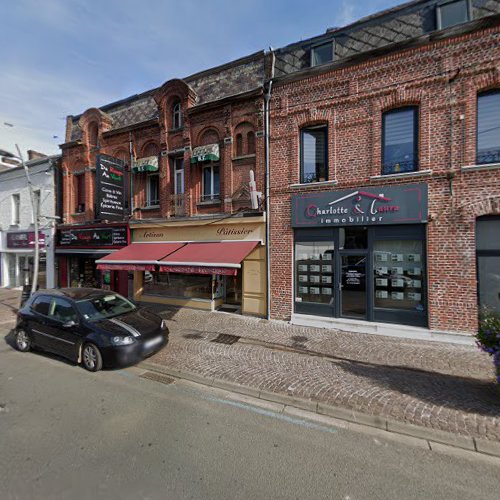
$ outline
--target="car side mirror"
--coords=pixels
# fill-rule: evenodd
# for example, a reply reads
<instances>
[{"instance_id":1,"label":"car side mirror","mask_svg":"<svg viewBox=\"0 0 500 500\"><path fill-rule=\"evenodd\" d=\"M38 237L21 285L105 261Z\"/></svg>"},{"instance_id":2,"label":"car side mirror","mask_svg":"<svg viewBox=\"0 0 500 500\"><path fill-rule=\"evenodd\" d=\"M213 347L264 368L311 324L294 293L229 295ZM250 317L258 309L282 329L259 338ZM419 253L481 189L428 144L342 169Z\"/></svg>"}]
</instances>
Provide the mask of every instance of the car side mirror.
<instances>
[{"instance_id":1,"label":"car side mirror","mask_svg":"<svg viewBox=\"0 0 500 500\"><path fill-rule=\"evenodd\" d=\"M73 320L70 320L62 324L63 328L71 328L77 325L77 322Z\"/></svg>"}]
</instances>

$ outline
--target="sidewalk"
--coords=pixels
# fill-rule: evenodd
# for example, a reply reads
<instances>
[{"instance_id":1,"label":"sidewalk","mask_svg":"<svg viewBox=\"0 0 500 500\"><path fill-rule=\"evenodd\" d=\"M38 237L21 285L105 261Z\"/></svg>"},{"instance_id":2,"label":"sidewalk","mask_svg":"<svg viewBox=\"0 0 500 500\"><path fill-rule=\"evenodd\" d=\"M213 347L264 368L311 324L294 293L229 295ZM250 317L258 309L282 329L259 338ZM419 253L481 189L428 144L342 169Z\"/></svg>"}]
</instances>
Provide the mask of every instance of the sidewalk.
<instances>
[{"instance_id":1,"label":"sidewalk","mask_svg":"<svg viewBox=\"0 0 500 500\"><path fill-rule=\"evenodd\" d=\"M458 441L462 437L500 442L500 397L494 383L492 363L487 355L470 346L420 341L295 326L282 322L262 320L223 313L161 307L156 310L168 320L171 333L169 346L143 363L143 367L221 387L233 387L239 392L277 401L295 401L299 407L327 414L330 407L338 408L337 416L354 411L360 423L364 414L370 422L390 422L416 425L429 431L453 433Z\"/></svg>"}]
</instances>

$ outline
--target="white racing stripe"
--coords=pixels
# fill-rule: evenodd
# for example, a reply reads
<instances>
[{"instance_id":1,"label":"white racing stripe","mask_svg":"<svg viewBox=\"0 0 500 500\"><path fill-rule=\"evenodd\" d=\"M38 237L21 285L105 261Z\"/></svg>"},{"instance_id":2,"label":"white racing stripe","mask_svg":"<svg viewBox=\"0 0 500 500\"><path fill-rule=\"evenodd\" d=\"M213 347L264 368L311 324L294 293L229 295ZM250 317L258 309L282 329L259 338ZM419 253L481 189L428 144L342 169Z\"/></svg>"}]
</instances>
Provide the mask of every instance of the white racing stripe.
<instances>
[{"instance_id":1,"label":"white racing stripe","mask_svg":"<svg viewBox=\"0 0 500 500\"><path fill-rule=\"evenodd\" d=\"M128 324L114 318L112 318L108 320L110 321L126 330L135 337L140 337L141 333L137 330Z\"/></svg>"}]
</instances>

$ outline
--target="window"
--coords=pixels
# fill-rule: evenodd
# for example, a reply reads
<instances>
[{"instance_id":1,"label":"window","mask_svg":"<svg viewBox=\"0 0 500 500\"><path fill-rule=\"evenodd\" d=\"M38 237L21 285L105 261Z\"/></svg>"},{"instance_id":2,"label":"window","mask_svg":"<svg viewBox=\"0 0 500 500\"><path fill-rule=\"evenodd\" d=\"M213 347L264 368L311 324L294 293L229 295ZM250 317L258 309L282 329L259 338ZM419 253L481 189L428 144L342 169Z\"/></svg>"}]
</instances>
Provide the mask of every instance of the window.
<instances>
[{"instance_id":1,"label":"window","mask_svg":"<svg viewBox=\"0 0 500 500\"><path fill-rule=\"evenodd\" d=\"M333 42L330 42L316 46L311 48L311 66L316 66L324 64L333 61Z\"/></svg>"},{"instance_id":2,"label":"window","mask_svg":"<svg viewBox=\"0 0 500 500\"><path fill-rule=\"evenodd\" d=\"M180 101L176 101L173 106L172 109L172 119L173 129L178 129L182 127L182 112L181 105Z\"/></svg>"},{"instance_id":3,"label":"window","mask_svg":"<svg viewBox=\"0 0 500 500\"><path fill-rule=\"evenodd\" d=\"M407 107L389 111L383 114L382 149L382 174L389 174L416 171L418 167L418 107Z\"/></svg>"},{"instance_id":4,"label":"window","mask_svg":"<svg viewBox=\"0 0 500 500\"><path fill-rule=\"evenodd\" d=\"M89 145L92 147L97 147L98 145L98 125L94 122L89 125L88 130L88 135Z\"/></svg>"},{"instance_id":5,"label":"window","mask_svg":"<svg viewBox=\"0 0 500 500\"><path fill-rule=\"evenodd\" d=\"M478 164L496 163L500 162L500 127L499 123L500 113L500 89L479 94L477 104L477 158L476 160Z\"/></svg>"},{"instance_id":6,"label":"window","mask_svg":"<svg viewBox=\"0 0 500 500\"><path fill-rule=\"evenodd\" d=\"M301 129L301 163L300 182L305 183L325 181L328 179L327 144L327 126L321 126L319 127Z\"/></svg>"},{"instance_id":7,"label":"window","mask_svg":"<svg viewBox=\"0 0 500 500\"><path fill-rule=\"evenodd\" d=\"M33 193L34 202L35 210L35 216L39 221L40 215L41 195L40 190L34 190ZM36 220L32 217L33 219L33 223Z\"/></svg>"},{"instance_id":8,"label":"window","mask_svg":"<svg viewBox=\"0 0 500 500\"><path fill-rule=\"evenodd\" d=\"M85 174L80 174L75 176L76 182L75 181L76 187L76 212L81 213L85 212L85 196L86 198L85 189Z\"/></svg>"},{"instance_id":9,"label":"window","mask_svg":"<svg viewBox=\"0 0 500 500\"><path fill-rule=\"evenodd\" d=\"M12 225L19 225L20 223L20 195L18 194L13 194L12 197Z\"/></svg>"},{"instance_id":10,"label":"window","mask_svg":"<svg viewBox=\"0 0 500 500\"><path fill-rule=\"evenodd\" d=\"M50 305L52 300L52 298L48 296L37 296L32 303L31 308L33 311L44 316L48 316L49 314Z\"/></svg>"},{"instance_id":11,"label":"window","mask_svg":"<svg viewBox=\"0 0 500 500\"><path fill-rule=\"evenodd\" d=\"M148 295L166 297L175 297L193 299L191 298L211 300L213 295L212 275L201 275L174 273L168 273L153 272L149 273L145 273L143 285L143 294Z\"/></svg>"},{"instance_id":12,"label":"window","mask_svg":"<svg viewBox=\"0 0 500 500\"><path fill-rule=\"evenodd\" d=\"M243 155L243 139L242 134L237 134L236 137L236 156L238 157Z\"/></svg>"},{"instance_id":13,"label":"window","mask_svg":"<svg viewBox=\"0 0 500 500\"><path fill-rule=\"evenodd\" d=\"M220 189L219 166L217 165L215 166L206 166L203 168L202 191L202 201L214 200L218 200L220 195Z\"/></svg>"},{"instance_id":14,"label":"window","mask_svg":"<svg viewBox=\"0 0 500 500\"><path fill-rule=\"evenodd\" d=\"M446 1L437 6L436 12L438 29L442 29L470 21L470 11L469 0L454 0L445 2Z\"/></svg>"},{"instance_id":15,"label":"window","mask_svg":"<svg viewBox=\"0 0 500 500\"><path fill-rule=\"evenodd\" d=\"M179 195L184 193L184 162L183 158L174 158L173 162L174 168L174 194Z\"/></svg>"},{"instance_id":16,"label":"window","mask_svg":"<svg viewBox=\"0 0 500 500\"><path fill-rule=\"evenodd\" d=\"M247 133L247 154L255 154L255 135L253 131L251 131Z\"/></svg>"},{"instance_id":17,"label":"window","mask_svg":"<svg viewBox=\"0 0 500 500\"><path fill-rule=\"evenodd\" d=\"M158 206L160 205L159 196L159 174L152 174L148 175L147 182L147 198L146 203L148 207Z\"/></svg>"},{"instance_id":18,"label":"window","mask_svg":"<svg viewBox=\"0 0 500 500\"><path fill-rule=\"evenodd\" d=\"M75 310L71 304L67 301L58 297L54 298L49 311L49 317L57 321L64 323L71 321L78 322L78 316Z\"/></svg>"}]
</instances>

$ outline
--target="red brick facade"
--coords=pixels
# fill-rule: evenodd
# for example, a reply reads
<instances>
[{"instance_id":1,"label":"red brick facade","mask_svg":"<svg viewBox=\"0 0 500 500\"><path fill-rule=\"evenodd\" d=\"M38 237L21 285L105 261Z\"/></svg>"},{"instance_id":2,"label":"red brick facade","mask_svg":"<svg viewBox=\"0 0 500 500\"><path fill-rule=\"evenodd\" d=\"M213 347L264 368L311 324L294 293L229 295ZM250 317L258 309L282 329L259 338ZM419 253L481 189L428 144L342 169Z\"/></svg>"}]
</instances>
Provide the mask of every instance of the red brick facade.
<instances>
[{"instance_id":1,"label":"red brick facade","mask_svg":"<svg viewBox=\"0 0 500 500\"><path fill-rule=\"evenodd\" d=\"M417 48L402 50L310 76L277 79L274 84L271 105L271 242L271 317L289 320L294 308L293 285L293 237L290 199L293 194L368 186L381 186L418 182L427 184L429 192L429 221L427 225L427 263L429 327L432 331L473 332L477 329L477 292L475 240L475 221L477 216L500 213L500 168L493 166L476 170L464 168L476 164L476 109L478 92L500 87L500 38L498 25L471 33L425 44ZM382 112L406 105L417 105L419 112L419 171L414 173L381 176L381 154ZM299 142L301 128L314 124L328 124L328 179L337 182L331 185L299 185Z\"/></svg>"}]
</instances>

